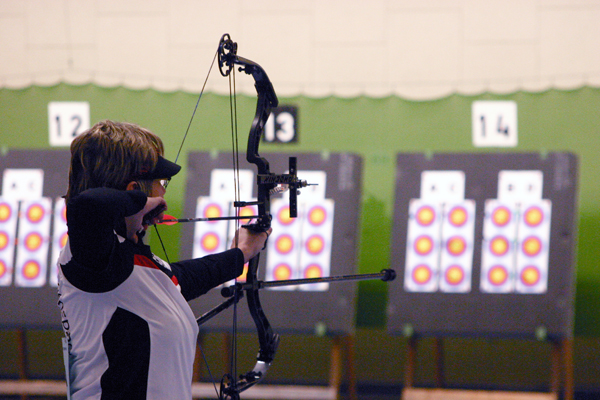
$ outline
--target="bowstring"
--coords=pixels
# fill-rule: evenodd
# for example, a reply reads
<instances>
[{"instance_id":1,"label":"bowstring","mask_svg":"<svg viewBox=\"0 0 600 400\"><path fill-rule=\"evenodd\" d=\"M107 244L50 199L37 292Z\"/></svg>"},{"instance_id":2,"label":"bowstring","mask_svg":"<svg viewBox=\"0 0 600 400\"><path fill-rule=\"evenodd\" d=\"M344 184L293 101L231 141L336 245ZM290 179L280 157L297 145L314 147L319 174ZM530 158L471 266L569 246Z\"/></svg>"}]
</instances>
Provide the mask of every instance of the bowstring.
<instances>
[{"instance_id":1,"label":"bowstring","mask_svg":"<svg viewBox=\"0 0 600 400\"><path fill-rule=\"evenodd\" d=\"M237 102L235 72L235 66L229 76L229 89L230 111L232 142L232 150L234 189L234 202L240 201L239 158L239 146L238 135L237 112ZM235 390L235 385L237 374L237 306L239 293L236 289L234 296L237 298L233 305L233 317L231 337L230 370L232 378L232 382ZM236 218L235 223L234 248L239 246L238 240L240 220ZM240 213L239 207L234 207L236 217L239 217ZM238 283L236 277L234 284Z\"/></svg>"},{"instance_id":2,"label":"bowstring","mask_svg":"<svg viewBox=\"0 0 600 400\"><path fill-rule=\"evenodd\" d=\"M183 138L179 148L174 162L177 163L179 157L183 147L185 141L187 137L199 105L201 99L203 95L206 85L211 73L213 67L217 58L219 52L218 48L214 56L209 69L208 73L204 81L201 91L199 95L196 103L191 117L187 127Z\"/></svg>"},{"instance_id":3,"label":"bowstring","mask_svg":"<svg viewBox=\"0 0 600 400\"><path fill-rule=\"evenodd\" d=\"M218 47L210 65L208 73L205 79L187 127L175 158L174 163L177 163L178 160L189 132L194 118L198 109L200 101L203 96L207 83L219 53L219 49ZM199 342L197 341L198 348L199 348L217 396L219 399L219 391L217 388L216 382L210 368L205 352ZM154 227L161 246L168 263L171 264L163 241L160 235L157 225L155 223ZM168 186L169 182L168 180L164 187ZM236 141L237 139L237 132L236 134Z\"/></svg>"}]
</instances>

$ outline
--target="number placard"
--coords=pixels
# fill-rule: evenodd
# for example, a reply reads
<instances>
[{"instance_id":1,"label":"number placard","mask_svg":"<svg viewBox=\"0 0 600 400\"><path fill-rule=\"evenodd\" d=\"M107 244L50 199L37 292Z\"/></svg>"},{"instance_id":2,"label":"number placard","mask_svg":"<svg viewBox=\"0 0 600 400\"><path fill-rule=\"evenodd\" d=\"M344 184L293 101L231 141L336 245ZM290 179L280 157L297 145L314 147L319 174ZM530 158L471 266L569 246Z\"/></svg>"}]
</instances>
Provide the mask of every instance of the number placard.
<instances>
[{"instance_id":1,"label":"number placard","mask_svg":"<svg viewBox=\"0 0 600 400\"><path fill-rule=\"evenodd\" d=\"M86 130L90 128L90 108L88 102L50 102L48 105L49 141L51 146L69 146L74 137Z\"/></svg>"},{"instance_id":2,"label":"number placard","mask_svg":"<svg viewBox=\"0 0 600 400\"><path fill-rule=\"evenodd\" d=\"M263 141L271 143L290 143L298 141L297 118L298 109L294 106L281 106L279 107L273 108L265 126L264 132Z\"/></svg>"},{"instance_id":3,"label":"number placard","mask_svg":"<svg viewBox=\"0 0 600 400\"><path fill-rule=\"evenodd\" d=\"M517 104L513 101L477 101L472 103L472 133L473 145L477 147L516 147L518 142L517 127Z\"/></svg>"}]
</instances>

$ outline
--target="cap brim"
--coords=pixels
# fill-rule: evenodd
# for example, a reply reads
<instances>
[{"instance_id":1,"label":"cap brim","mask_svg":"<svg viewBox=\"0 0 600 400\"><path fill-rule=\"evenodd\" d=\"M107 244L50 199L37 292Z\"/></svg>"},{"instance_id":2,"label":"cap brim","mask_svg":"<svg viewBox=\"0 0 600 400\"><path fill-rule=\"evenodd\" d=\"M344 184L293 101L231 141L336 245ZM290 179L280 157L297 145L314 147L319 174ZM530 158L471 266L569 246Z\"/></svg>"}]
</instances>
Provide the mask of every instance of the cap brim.
<instances>
[{"instance_id":1,"label":"cap brim","mask_svg":"<svg viewBox=\"0 0 600 400\"><path fill-rule=\"evenodd\" d=\"M139 179L149 180L162 179L168 179L177 174L181 170L181 166L178 165L166 159L159 155L155 168L151 171L140 176Z\"/></svg>"}]
</instances>

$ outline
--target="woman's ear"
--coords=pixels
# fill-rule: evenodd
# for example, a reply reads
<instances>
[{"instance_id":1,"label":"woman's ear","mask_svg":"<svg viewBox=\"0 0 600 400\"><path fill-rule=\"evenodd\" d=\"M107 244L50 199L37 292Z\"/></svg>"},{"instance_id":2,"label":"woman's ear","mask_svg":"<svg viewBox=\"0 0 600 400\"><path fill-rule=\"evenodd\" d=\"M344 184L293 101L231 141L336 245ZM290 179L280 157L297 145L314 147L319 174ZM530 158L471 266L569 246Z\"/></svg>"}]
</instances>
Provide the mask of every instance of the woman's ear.
<instances>
[{"instance_id":1,"label":"woman's ear","mask_svg":"<svg viewBox=\"0 0 600 400\"><path fill-rule=\"evenodd\" d=\"M139 183L135 181L132 181L128 183L125 190L139 190L141 189Z\"/></svg>"}]
</instances>

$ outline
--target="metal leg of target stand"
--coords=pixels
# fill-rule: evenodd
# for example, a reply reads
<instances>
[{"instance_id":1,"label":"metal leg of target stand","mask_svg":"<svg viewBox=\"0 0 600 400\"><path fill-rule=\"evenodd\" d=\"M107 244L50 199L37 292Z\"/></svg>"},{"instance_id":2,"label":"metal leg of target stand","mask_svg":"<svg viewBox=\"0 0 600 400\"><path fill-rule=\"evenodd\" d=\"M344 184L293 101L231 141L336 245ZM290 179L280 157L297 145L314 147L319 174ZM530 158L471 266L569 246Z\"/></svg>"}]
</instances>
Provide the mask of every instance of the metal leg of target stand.
<instances>
[{"instance_id":1,"label":"metal leg of target stand","mask_svg":"<svg viewBox=\"0 0 600 400\"><path fill-rule=\"evenodd\" d=\"M344 336L332 336L332 345L330 371L329 386L335 388L337 394L335 398L340 399L340 392L342 381L342 355L344 348L346 353L346 373L345 375L348 381L348 398L351 400L357 400L355 367L354 362L354 335L346 335Z\"/></svg>"},{"instance_id":2,"label":"metal leg of target stand","mask_svg":"<svg viewBox=\"0 0 600 400\"><path fill-rule=\"evenodd\" d=\"M552 347L551 360L552 358L551 377L551 392L555 394L556 398L560 398L561 386L564 386L564 400L574 400L574 381L573 358L573 338L562 338L551 342Z\"/></svg>"},{"instance_id":3,"label":"metal leg of target stand","mask_svg":"<svg viewBox=\"0 0 600 400\"><path fill-rule=\"evenodd\" d=\"M439 337L435 337L434 346L433 352L434 350L435 372L435 382L436 388L443 388L445 379L444 374L444 346L443 339Z\"/></svg>"},{"instance_id":4,"label":"metal leg of target stand","mask_svg":"<svg viewBox=\"0 0 600 400\"><path fill-rule=\"evenodd\" d=\"M19 379L23 380L23 381L28 379L27 349L26 334L25 330L22 327L17 330L17 337L19 357ZM20 398L23 400L27 400L28 396L23 393Z\"/></svg>"},{"instance_id":5,"label":"metal leg of target stand","mask_svg":"<svg viewBox=\"0 0 600 400\"><path fill-rule=\"evenodd\" d=\"M414 383L414 376L416 368L417 344L417 340L414 336L409 338L407 344L407 359L405 372L404 383L404 388L409 388L413 387Z\"/></svg>"},{"instance_id":6,"label":"metal leg of target stand","mask_svg":"<svg viewBox=\"0 0 600 400\"><path fill-rule=\"evenodd\" d=\"M418 340L415 336L408 338L407 349L407 359L405 373L404 385L407 389L413 387L414 383L414 377L417 365L416 361L417 357ZM445 379L444 374L444 365L443 361L444 357L444 348L443 339L439 337L434 338L433 351L435 370L434 375L436 388L443 388Z\"/></svg>"}]
</instances>

